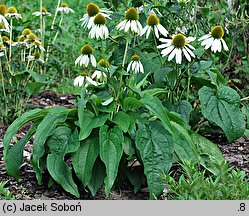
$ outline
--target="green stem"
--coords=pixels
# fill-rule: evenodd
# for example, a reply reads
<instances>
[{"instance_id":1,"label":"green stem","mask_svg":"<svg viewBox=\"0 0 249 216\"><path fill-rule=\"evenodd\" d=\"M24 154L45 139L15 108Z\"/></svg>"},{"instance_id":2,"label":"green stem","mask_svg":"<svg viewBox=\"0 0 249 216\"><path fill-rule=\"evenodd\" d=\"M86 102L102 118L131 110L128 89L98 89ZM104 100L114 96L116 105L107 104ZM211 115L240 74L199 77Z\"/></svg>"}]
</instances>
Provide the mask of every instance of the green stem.
<instances>
[{"instance_id":1,"label":"green stem","mask_svg":"<svg viewBox=\"0 0 249 216\"><path fill-rule=\"evenodd\" d=\"M43 0L40 0L40 14L41 12L40 17L40 25L41 37L42 42L43 40L43 19L42 10ZM42 45L43 47L43 44Z\"/></svg>"},{"instance_id":2,"label":"green stem","mask_svg":"<svg viewBox=\"0 0 249 216\"><path fill-rule=\"evenodd\" d=\"M188 64L188 71L187 69L188 74L187 85L187 96L186 97L188 101L190 91L190 87L191 75L189 66L189 62Z\"/></svg>"},{"instance_id":3,"label":"green stem","mask_svg":"<svg viewBox=\"0 0 249 216\"><path fill-rule=\"evenodd\" d=\"M12 30L13 26L13 18L11 18L10 21L10 38L9 53L9 63L11 66L11 61L12 47L12 40L13 34Z\"/></svg>"},{"instance_id":4,"label":"green stem","mask_svg":"<svg viewBox=\"0 0 249 216\"><path fill-rule=\"evenodd\" d=\"M47 62L49 57L50 51L51 36L51 32L52 32L54 28L55 22L57 16L58 10L57 10L60 6L61 0L58 0L57 5L57 6L53 20L51 25L50 32L50 36L46 52L46 57L45 62Z\"/></svg>"},{"instance_id":5,"label":"green stem","mask_svg":"<svg viewBox=\"0 0 249 216\"><path fill-rule=\"evenodd\" d=\"M5 116L9 116L6 114L8 113L7 102L7 98L5 90L4 77L2 69L2 63L0 59L0 72L2 85L3 91L4 100L5 106L5 114L4 112Z\"/></svg>"},{"instance_id":6,"label":"green stem","mask_svg":"<svg viewBox=\"0 0 249 216\"><path fill-rule=\"evenodd\" d=\"M124 68L125 63L127 55L129 42L130 38L129 40L129 36L128 35L126 42L125 50L122 64L122 68Z\"/></svg>"},{"instance_id":7,"label":"green stem","mask_svg":"<svg viewBox=\"0 0 249 216\"><path fill-rule=\"evenodd\" d=\"M61 13L61 18L60 19L58 28L55 36L52 42L52 44L53 46L57 38L59 33L59 29L61 26L63 18L63 13Z\"/></svg>"},{"instance_id":8,"label":"green stem","mask_svg":"<svg viewBox=\"0 0 249 216\"><path fill-rule=\"evenodd\" d=\"M249 100L249 96L245 97L240 100L243 101Z\"/></svg>"}]
</instances>

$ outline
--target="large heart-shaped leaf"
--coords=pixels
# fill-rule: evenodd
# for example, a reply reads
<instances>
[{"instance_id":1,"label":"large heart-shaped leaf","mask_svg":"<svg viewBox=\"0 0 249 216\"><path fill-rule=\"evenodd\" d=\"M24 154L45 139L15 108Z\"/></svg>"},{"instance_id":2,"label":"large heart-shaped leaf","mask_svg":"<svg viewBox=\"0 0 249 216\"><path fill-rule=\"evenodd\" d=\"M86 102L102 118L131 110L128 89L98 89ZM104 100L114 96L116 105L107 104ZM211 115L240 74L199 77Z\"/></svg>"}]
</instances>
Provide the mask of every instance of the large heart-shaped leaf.
<instances>
[{"instance_id":1,"label":"large heart-shaped leaf","mask_svg":"<svg viewBox=\"0 0 249 216\"><path fill-rule=\"evenodd\" d=\"M211 88L204 86L199 91L199 98L201 103L202 111L204 117L211 121L215 122L216 124L222 128L226 135L229 141L230 142L240 137L244 134L245 128L245 117L241 112L239 107L240 105L240 97L235 90L231 89L230 87L222 86L218 88L217 92L213 92Z\"/></svg>"}]
</instances>

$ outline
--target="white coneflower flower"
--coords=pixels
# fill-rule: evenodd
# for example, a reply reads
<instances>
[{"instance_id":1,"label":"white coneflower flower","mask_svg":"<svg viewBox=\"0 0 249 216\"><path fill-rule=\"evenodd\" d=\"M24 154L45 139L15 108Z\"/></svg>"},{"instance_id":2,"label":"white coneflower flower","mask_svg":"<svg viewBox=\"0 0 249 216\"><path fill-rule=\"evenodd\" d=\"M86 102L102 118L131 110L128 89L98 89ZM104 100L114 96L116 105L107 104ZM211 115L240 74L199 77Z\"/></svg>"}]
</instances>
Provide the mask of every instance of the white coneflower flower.
<instances>
[{"instance_id":1,"label":"white coneflower flower","mask_svg":"<svg viewBox=\"0 0 249 216\"><path fill-rule=\"evenodd\" d=\"M30 29L29 28L25 28L22 32L21 37L27 38L30 33L32 33Z\"/></svg>"},{"instance_id":2,"label":"white coneflower flower","mask_svg":"<svg viewBox=\"0 0 249 216\"><path fill-rule=\"evenodd\" d=\"M142 26L140 22L139 21L139 15L136 9L137 8L131 7L126 12L125 16L125 20L121 21L117 26L117 29L120 30L125 30L123 31L128 32L130 31L131 33L140 34L142 30Z\"/></svg>"},{"instance_id":3,"label":"white coneflower flower","mask_svg":"<svg viewBox=\"0 0 249 216\"><path fill-rule=\"evenodd\" d=\"M10 43L12 46L13 42L14 41L10 41L10 38L7 36L2 36L2 41L4 45L8 45L9 47Z\"/></svg>"},{"instance_id":4,"label":"white coneflower flower","mask_svg":"<svg viewBox=\"0 0 249 216\"><path fill-rule=\"evenodd\" d=\"M51 13L48 12L46 8L42 8L42 10L37 12L34 12L33 15L38 16L42 15L43 16L51 16Z\"/></svg>"},{"instance_id":5,"label":"white coneflower flower","mask_svg":"<svg viewBox=\"0 0 249 216\"><path fill-rule=\"evenodd\" d=\"M105 72L96 70L92 75L91 78L94 79L95 79L101 83L103 83L107 81L107 76ZM109 69L110 65L109 61L105 59L102 59L98 62L98 66L99 65L104 68L107 73L108 71L108 67Z\"/></svg>"},{"instance_id":6,"label":"white coneflower flower","mask_svg":"<svg viewBox=\"0 0 249 216\"><path fill-rule=\"evenodd\" d=\"M92 85L97 86L98 84L98 83L94 81L88 76L87 72L82 72L82 74L78 76L74 79L74 86L78 86L80 87L82 86L87 87L88 85Z\"/></svg>"},{"instance_id":7,"label":"white coneflower flower","mask_svg":"<svg viewBox=\"0 0 249 216\"><path fill-rule=\"evenodd\" d=\"M100 39L98 38L104 39L108 38L109 34L109 31L105 24L106 24L107 20L106 19L102 14L99 14L95 16L94 20L94 24L89 33L89 37L92 38L93 38Z\"/></svg>"},{"instance_id":8,"label":"white coneflower flower","mask_svg":"<svg viewBox=\"0 0 249 216\"><path fill-rule=\"evenodd\" d=\"M32 32L27 35L26 36L26 37L22 35L22 37L25 37L27 39L23 40L28 44L32 46L32 43L36 41L37 40L37 36L33 33ZM27 29L26 33L30 32L28 30ZM23 33L25 33L24 30Z\"/></svg>"},{"instance_id":9,"label":"white coneflower flower","mask_svg":"<svg viewBox=\"0 0 249 216\"><path fill-rule=\"evenodd\" d=\"M193 37L186 37L180 33L179 33L175 35L174 35L172 39L168 39L162 38L158 39L162 42L165 42L165 44L162 44L157 47L158 48L163 48L163 51L162 49L161 53L163 57L167 55L169 55L168 57L168 61L171 61L175 56L176 62L177 64L181 64L182 60L182 54L184 54L184 55L189 62L191 61L191 55L194 59L196 57L192 51L192 50L196 49L191 45L187 43L194 41L196 39Z\"/></svg>"},{"instance_id":10,"label":"white coneflower flower","mask_svg":"<svg viewBox=\"0 0 249 216\"><path fill-rule=\"evenodd\" d=\"M40 49L38 50L45 52L45 49L42 45L41 47L41 42L37 40L36 39L33 43L33 47L36 49Z\"/></svg>"},{"instance_id":11,"label":"white coneflower flower","mask_svg":"<svg viewBox=\"0 0 249 216\"><path fill-rule=\"evenodd\" d=\"M105 17L110 19L110 16L112 12L107 9L100 9L98 5L93 3L89 3L86 8L86 12L88 12L82 16L84 17L79 20L83 22L82 23L83 28L86 28L86 26L89 30L94 24L94 19L96 15L100 13L102 15Z\"/></svg>"},{"instance_id":12,"label":"white coneflower flower","mask_svg":"<svg viewBox=\"0 0 249 216\"><path fill-rule=\"evenodd\" d=\"M8 18L11 18L22 19L22 18L21 14L18 13L16 8L13 6L12 6L8 8L7 11L6 15L4 15Z\"/></svg>"},{"instance_id":13,"label":"white coneflower flower","mask_svg":"<svg viewBox=\"0 0 249 216\"><path fill-rule=\"evenodd\" d=\"M198 40L198 41L202 41L201 45L206 47L203 49L207 49L211 47L211 51L213 51L214 53L218 52L216 51L221 52L223 44L223 48L227 51L229 50L227 45L223 38L224 34L224 30L220 25L213 27L210 33L203 36L199 39Z\"/></svg>"},{"instance_id":14,"label":"white coneflower flower","mask_svg":"<svg viewBox=\"0 0 249 216\"><path fill-rule=\"evenodd\" d=\"M159 23L159 21L158 17L154 14L150 14L147 19L147 24L143 29L141 33L141 37L147 30L146 38L148 39L149 36L152 30L154 30L155 35L158 39L159 37L159 32L166 37L168 35L168 31Z\"/></svg>"},{"instance_id":15,"label":"white coneflower flower","mask_svg":"<svg viewBox=\"0 0 249 216\"><path fill-rule=\"evenodd\" d=\"M94 49L88 44L87 44L85 45L81 48L81 52L82 54L76 59L75 64L76 66L79 62L79 65L82 66L82 65L86 67L88 67L90 61L93 67L96 67L97 63L96 64L96 60L93 54L94 53Z\"/></svg>"},{"instance_id":16,"label":"white coneflower flower","mask_svg":"<svg viewBox=\"0 0 249 216\"><path fill-rule=\"evenodd\" d=\"M140 61L140 57L136 55L134 55L131 57L131 61L128 65L127 70L128 73L131 70L135 72L136 73L140 73L138 72L144 73L144 69L142 63Z\"/></svg>"},{"instance_id":17,"label":"white coneflower flower","mask_svg":"<svg viewBox=\"0 0 249 216\"><path fill-rule=\"evenodd\" d=\"M1 29L6 29L8 33L9 31L10 33L10 27L8 22L4 16L6 15L7 11L6 6L4 5L0 5L0 23L5 27Z\"/></svg>"},{"instance_id":18,"label":"white coneflower flower","mask_svg":"<svg viewBox=\"0 0 249 216\"><path fill-rule=\"evenodd\" d=\"M70 12L72 13L76 13L75 12L73 9L69 8L68 4L67 3L63 3L60 5L61 6L57 8L57 11L60 12L67 14Z\"/></svg>"}]
</instances>

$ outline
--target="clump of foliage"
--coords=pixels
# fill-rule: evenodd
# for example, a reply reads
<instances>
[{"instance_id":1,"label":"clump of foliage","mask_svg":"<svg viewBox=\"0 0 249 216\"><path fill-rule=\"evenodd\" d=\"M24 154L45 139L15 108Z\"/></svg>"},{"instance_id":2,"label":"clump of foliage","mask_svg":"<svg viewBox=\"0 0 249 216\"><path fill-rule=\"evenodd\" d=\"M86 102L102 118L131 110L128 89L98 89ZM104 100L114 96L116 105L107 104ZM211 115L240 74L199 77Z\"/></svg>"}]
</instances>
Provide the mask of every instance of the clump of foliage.
<instances>
[{"instance_id":1,"label":"clump of foliage","mask_svg":"<svg viewBox=\"0 0 249 216\"><path fill-rule=\"evenodd\" d=\"M243 171L229 167L227 163L215 164L219 172L215 175L209 173L204 170L197 164L184 161L181 165L182 174L177 181L170 173L164 177L167 187L165 191L164 195L166 199L183 200L247 200L249 197L249 187L248 176L245 171Z\"/></svg>"},{"instance_id":2,"label":"clump of foliage","mask_svg":"<svg viewBox=\"0 0 249 216\"><path fill-rule=\"evenodd\" d=\"M5 189L5 185L9 182L7 181L3 181L5 182L0 182L0 200L11 200L15 199L15 196L13 196L12 192L6 188Z\"/></svg>"},{"instance_id":3,"label":"clump of foliage","mask_svg":"<svg viewBox=\"0 0 249 216\"><path fill-rule=\"evenodd\" d=\"M75 72L78 76L74 79L74 84L79 90L74 108L57 107L31 110L23 114L10 125L4 137L4 153L7 173L19 180L19 168L24 160L22 154L25 144L34 138L31 162L39 184L42 184L43 173L47 170L51 178L71 194L80 197L79 188L88 189L94 197L99 188L104 186L106 195L110 194L111 189L126 180L130 181L136 191L144 185L148 186L151 198L157 198L166 186L160 176L168 173L173 163L184 161L193 161L217 176L220 170L213 164L220 164L224 162L222 154L216 145L197 133L200 130L203 134L207 131L223 135L231 142L244 135L248 126L245 117L248 98L230 87L229 75L223 75L220 68L231 56L230 40L225 33L225 12L211 13L210 11L219 11L215 2L209 4L205 7L196 1L157 1L157 4L131 1L119 5L116 1L104 1L105 9L93 3L87 5L82 24L84 29L81 48L77 47L78 56L75 61ZM32 124L26 135L13 145L11 144L14 134L30 121ZM45 58L47 64L53 67L53 60ZM54 43L48 43L47 50L54 48ZM132 166L136 161L140 165L136 167ZM142 29L141 24L146 27Z\"/></svg>"}]
</instances>

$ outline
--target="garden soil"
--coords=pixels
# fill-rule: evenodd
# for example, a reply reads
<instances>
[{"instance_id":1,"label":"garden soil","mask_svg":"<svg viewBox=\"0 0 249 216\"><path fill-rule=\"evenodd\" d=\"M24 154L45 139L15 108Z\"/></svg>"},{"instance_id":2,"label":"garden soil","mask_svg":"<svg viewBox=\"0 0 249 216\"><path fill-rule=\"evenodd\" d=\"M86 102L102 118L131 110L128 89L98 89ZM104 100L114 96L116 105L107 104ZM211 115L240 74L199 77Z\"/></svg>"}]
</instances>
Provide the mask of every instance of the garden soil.
<instances>
[{"instance_id":1,"label":"garden soil","mask_svg":"<svg viewBox=\"0 0 249 216\"><path fill-rule=\"evenodd\" d=\"M24 157L24 162L21 167L20 171L21 175L21 180L18 182L13 178L6 174L3 156L3 145L0 140L0 182L8 180L6 186L18 199L27 200L37 199L44 200L72 200L76 198L67 193L59 186L55 184L49 188L47 187L49 180L47 171L45 171L42 185L38 185L36 179L35 174L30 163L30 159L32 152L32 142L25 146ZM211 136L206 138L208 138L218 145L227 161L232 165L245 171L249 174L249 137L243 137L232 143L229 143L220 137L213 137ZM148 188L142 188L138 193L134 193L131 185L123 185L123 186L112 191L111 192L109 197L105 196L103 188L98 191L95 197L92 197L88 191L81 191L81 195L80 199L91 199L102 200L106 199L111 200L145 200L149 198ZM58 94L51 91L46 91L31 98L28 106L32 107L43 108L61 105L70 108L74 107L74 95ZM19 133L15 135L17 139L23 138L30 125L26 125ZM3 138L6 128L0 122L0 139ZM173 166L173 168L177 169L177 166Z\"/></svg>"}]
</instances>

